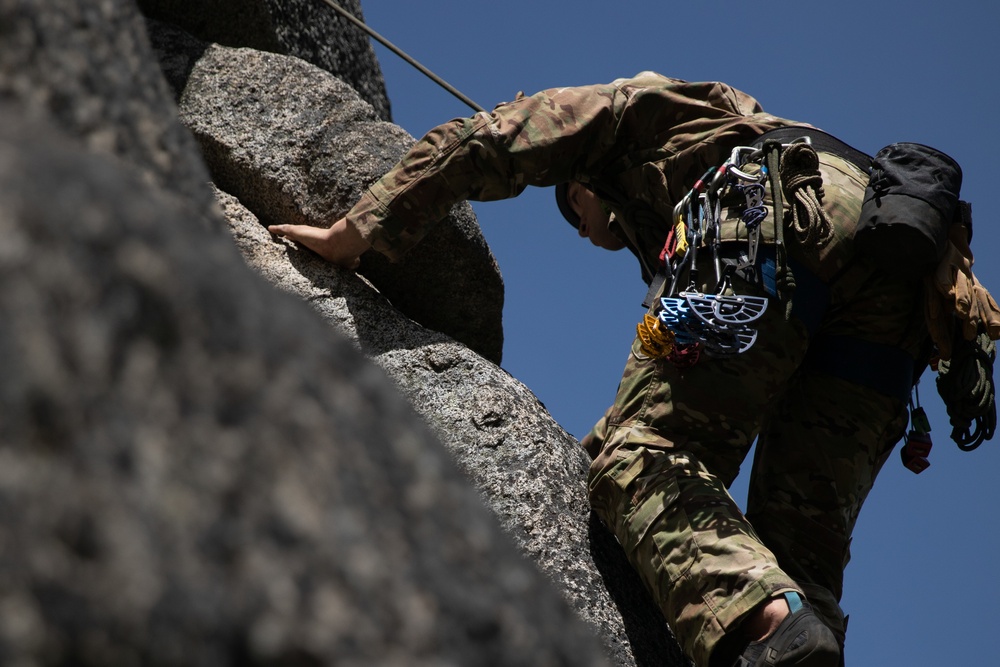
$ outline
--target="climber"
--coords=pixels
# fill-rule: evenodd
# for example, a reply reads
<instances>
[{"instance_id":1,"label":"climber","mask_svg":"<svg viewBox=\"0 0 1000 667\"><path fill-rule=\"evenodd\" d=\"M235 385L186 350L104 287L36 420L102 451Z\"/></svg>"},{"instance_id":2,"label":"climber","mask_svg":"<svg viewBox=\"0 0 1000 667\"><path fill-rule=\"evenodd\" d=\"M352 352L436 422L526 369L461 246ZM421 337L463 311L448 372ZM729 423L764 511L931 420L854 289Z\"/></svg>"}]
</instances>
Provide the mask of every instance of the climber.
<instances>
[{"instance_id":1,"label":"climber","mask_svg":"<svg viewBox=\"0 0 1000 667\"><path fill-rule=\"evenodd\" d=\"M834 667L841 663L847 623L839 604L852 529L880 468L906 428L911 385L931 346L924 302L934 301L936 317L950 322L957 312L972 332L1000 336L1000 311L970 273L966 245L950 253L942 274L967 286L957 310L954 284L928 291L931 280L886 271L854 251L853 238L868 187L870 159L815 128L764 113L755 99L722 83L691 83L647 72L609 84L547 90L432 129L342 217L326 228L274 225L270 232L294 240L340 266L354 269L369 247L395 260L462 199L490 200L517 196L527 185L556 186L560 210L595 246L634 253L651 288L649 317L640 323L614 403L582 443L594 460L587 479L592 507L617 538L666 617L684 651L699 665L804 665ZM756 437L758 442L745 517L726 492ZM935 322L930 331L940 338L953 332Z\"/></svg>"}]
</instances>

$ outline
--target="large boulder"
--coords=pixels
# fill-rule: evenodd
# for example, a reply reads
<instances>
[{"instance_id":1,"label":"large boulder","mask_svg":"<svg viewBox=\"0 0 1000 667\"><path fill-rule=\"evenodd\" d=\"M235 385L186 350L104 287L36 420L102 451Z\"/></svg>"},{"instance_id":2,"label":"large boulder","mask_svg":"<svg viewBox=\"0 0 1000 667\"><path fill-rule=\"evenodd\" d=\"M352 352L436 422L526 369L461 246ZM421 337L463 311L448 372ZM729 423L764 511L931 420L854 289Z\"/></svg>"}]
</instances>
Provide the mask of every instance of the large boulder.
<instances>
[{"instance_id":1,"label":"large boulder","mask_svg":"<svg viewBox=\"0 0 1000 667\"><path fill-rule=\"evenodd\" d=\"M0 662L25 665L279 665L602 664L598 643L543 577L517 551L447 454L384 375L297 299L281 295L248 269L228 238L201 231L189 201L147 184L109 157L83 152L49 126L21 124L19 108L0 110L0 321L0 398Z\"/></svg>"},{"instance_id":2,"label":"large boulder","mask_svg":"<svg viewBox=\"0 0 1000 667\"><path fill-rule=\"evenodd\" d=\"M185 123L214 127L195 113L220 80L243 90L232 136L262 136L250 112L266 95L246 84L288 74L287 124L278 126L298 160L281 168L272 154L287 147L261 140L242 151L230 143L235 180L261 178L272 198L212 190L199 150L211 157L211 132L194 141L184 128L131 0L79 0L46 4L0 1L0 323L0 663L11 664L132 665L600 664L606 654L617 665L684 664L676 645L614 541L586 509L583 454L525 387L467 346L402 314L387 287L321 263L313 254L267 235L260 220L297 221L298 193L282 201L280 189L308 192L311 177L291 167L313 163L369 170L318 182L349 204L362 183L403 149L398 129L381 122L352 91L324 79L333 121L313 135L296 100L302 81L322 81L301 61L248 49L223 49L177 33L160 52L184 108ZM228 58L261 71L234 72Z\"/></svg>"},{"instance_id":3,"label":"large boulder","mask_svg":"<svg viewBox=\"0 0 1000 667\"><path fill-rule=\"evenodd\" d=\"M401 127L380 120L355 91L334 76L299 59L251 49L202 44L171 26L151 21L150 31L170 82L179 93L180 116L197 137L216 186L242 201L265 225L279 222L326 226L349 210L370 184L388 170L415 141ZM463 203L431 230L425 240L395 264L374 252L365 253L361 270L400 311L433 330L444 332L491 360L501 361L503 285L499 270L469 205Z\"/></svg>"},{"instance_id":4,"label":"large boulder","mask_svg":"<svg viewBox=\"0 0 1000 667\"><path fill-rule=\"evenodd\" d=\"M685 661L664 622L612 535L591 515L584 483L589 460L577 441L557 425L535 396L521 383L494 364L439 332L430 331L400 314L362 278L337 269L312 254L287 243L273 240L256 218L232 196L219 192L220 202L238 245L249 265L274 284L311 304L331 325L348 335L364 353L386 370L482 494L521 550L540 566L581 616L589 621L616 665L682 665Z\"/></svg>"},{"instance_id":5,"label":"large boulder","mask_svg":"<svg viewBox=\"0 0 1000 667\"><path fill-rule=\"evenodd\" d=\"M169 103L169 90L156 60L152 58L134 3L123 0L108 2L78 2L71 0L41 3L12 0L0 0L0 100L11 100L26 118L43 117L65 132L65 138L95 153L110 155L130 165L148 183L195 201L195 211L206 228L224 234L219 217L205 217L215 206L211 190L206 186L209 176L191 133L179 122L175 106Z\"/></svg>"},{"instance_id":6,"label":"large boulder","mask_svg":"<svg viewBox=\"0 0 1000 667\"><path fill-rule=\"evenodd\" d=\"M338 77L357 91L361 98L372 106L378 118L391 121L390 105L380 67L367 35L360 29L321 0L137 0L145 15L180 26L202 41L291 55L322 68ZM337 4L363 22L360 0L336 0Z\"/></svg>"}]
</instances>

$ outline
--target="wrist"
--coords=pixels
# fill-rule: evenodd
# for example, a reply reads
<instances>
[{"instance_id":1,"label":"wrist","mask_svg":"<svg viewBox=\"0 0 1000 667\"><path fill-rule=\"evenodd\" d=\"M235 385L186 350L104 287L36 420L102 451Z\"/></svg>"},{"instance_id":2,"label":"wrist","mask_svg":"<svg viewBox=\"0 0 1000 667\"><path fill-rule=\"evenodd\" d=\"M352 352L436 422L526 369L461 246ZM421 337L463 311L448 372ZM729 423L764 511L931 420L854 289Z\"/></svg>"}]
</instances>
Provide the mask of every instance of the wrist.
<instances>
[{"instance_id":1,"label":"wrist","mask_svg":"<svg viewBox=\"0 0 1000 667\"><path fill-rule=\"evenodd\" d=\"M327 236L327 242L332 245L336 246L338 250L344 253L359 256L372 247L371 244L367 241L357 227L348 222L346 218L339 218L329 229Z\"/></svg>"}]
</instances>

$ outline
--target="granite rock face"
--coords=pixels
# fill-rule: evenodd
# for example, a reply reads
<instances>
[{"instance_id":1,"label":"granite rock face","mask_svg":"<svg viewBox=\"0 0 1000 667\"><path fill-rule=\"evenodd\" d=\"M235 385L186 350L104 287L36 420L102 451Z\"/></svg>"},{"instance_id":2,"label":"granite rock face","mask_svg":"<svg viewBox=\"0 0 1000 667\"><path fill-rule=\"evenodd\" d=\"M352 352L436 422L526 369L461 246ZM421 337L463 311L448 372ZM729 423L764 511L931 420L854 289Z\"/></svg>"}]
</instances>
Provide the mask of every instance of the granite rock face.
<instances>
[{"instance_id":1,"label":"granite rock face","mask_svg":"<svg viewBox=\"0 0 1000 667\"><path fill-rule=\"evenodd\" d=\"M93 153L112 156L131 166L145 182L194 200L199 216L215 208L210 189L205 186L210 177L190 132L181 123L174 105L169 104L169 90L156 60L151 58L147 38L134 3L124 1L75 3L65 0L41 5L23 0L0 0L0 100L7 101L25 118L45 118L64 133L65 138ZM212 232L225 233L216 215ZM206 218L201 219L207 230L213 223Z\"/></svg>"},{"instance_id":2,"label":"granite rock face","mask_svg":"<svg viewBox=\"0 0 1000 667\"><path fill-rule=\"evenodd\" d=\"M558 426L530 390L502 369L443 334L426 329L400 314L362 278L334 267L289 243L273 241L257 219L232 196L219 192L219 198L237 244L250 266L278 287L303 299L385 370L440 439L492 509L519 548L546 573L577 612L591 624L615 665L681 665L685 662L662 618L612 536L590 513L584 482L589 460L577 441Z\"/></svg>"},{"instance_id":3,"label":"granite rock face","mask_svg":"<svg viewBox=\"0 0 1000 667\"><path fill-rule=\"evenodd\" d=\"M389 169L415 140L400 127L378 119L371 108L351 88L332 75L297 58L244 48L239 49L202 44L161 23L151 23L151 36L178 97L181 117L198 139L216 186L235 197L266 225L278 222L326 226L348 211L372 182ZM494 362L501 361L503 285L499 270L469 205L463 203L431 230L425 240L395 264L375 252L366 253L360 270L402 312L429 328L446 333Z\"/></svg>"},{"instance_id":4,"label":"granite rock face","mask_svg":"<svg viewBox=\"0 0 1000 667\"><path fill-rule=\"evenodd\" d=\"M449 456L381 371L298 300L281 294L248 269L228 238L201 233L189 202L148 185L110 158L82 152L47 126L25 126L6 108L0 114L0 233L5 239L0 256L0 368L0 443L0 659L4 664L99 665L279 665L602 664L597 642L536 568L522 557Z\"/></svg>"},{"instance_id":5,"label":"granite rock face","mask_svg":"<svg viewBox=\"0 0 1000 667\"><path fill-rule=\"evenodd\" d=\"M525 386L499 368L499 318L470 343L400 304L397 265L359 275L333 268L308 251L268 235L262 221L319 223L342 210L413 141L340 80L303 60L261 49L212 45L161 22L145 23L131 0L77 0L46 7L20 0L0 1L0 381L0 663L30 665L459 665L680 665L686 662L613 539L590 515L584 487L586 457ZM499 276L467 206L442 225L472 262L454 272Z\"/></svg>"},{"instance_id":6,"label":"granite rock face","mask_svg":"<svg viewBox=\"0 0 1000 667\"><path fill-rule=\"evenodd\" d=\"M328 71L356 90L362 99L372 106L378 119L391 121L391 111L380 66L366 34L321 0L137 0L145 15L177 25L200 40L235 47L244 47L294 56ZM335 0L342 8L363 21L360 0Z\"/></svg>"}]
</instances>

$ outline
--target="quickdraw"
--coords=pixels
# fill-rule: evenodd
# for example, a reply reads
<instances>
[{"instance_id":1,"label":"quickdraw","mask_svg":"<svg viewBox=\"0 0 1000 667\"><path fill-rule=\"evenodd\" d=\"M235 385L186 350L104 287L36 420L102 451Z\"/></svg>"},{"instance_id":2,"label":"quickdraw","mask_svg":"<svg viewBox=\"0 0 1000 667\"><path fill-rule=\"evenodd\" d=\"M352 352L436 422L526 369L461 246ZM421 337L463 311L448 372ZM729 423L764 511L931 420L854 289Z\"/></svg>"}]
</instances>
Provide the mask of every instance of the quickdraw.
<instances>
[{"instance_id":1,"label":"quickdraw","mask_svg":"<svg viewBox=\"0 0 1000 667\"><path fill-rule=\"evenodd\" d=\"M732 294L730 277L735 271L754 278L758 269L758 251L761 241L761 225L768 215L764 200L769 173L760 148L741 146L734 149L725 164L708 169L673 209L674 224L669 232L660 257L669 279L668 294L660 299L655 317L660 326L653 326L646 320L638 326L644 352L655 357L679 361L679 351L687 351L682 363L688 364L699 357L702 350L713 355L730 355L743 353L752 347L758 337L754 324L766 311L768 300L763 297ZM722 199L730 191L742 193L746 203L740 219L747 231L747 248L739 252L737 262L723 269L720 253ZM711 250L716 289L714 293L705 293L699 290L697 255L700 246ZM664 331L671 334L669 345L645 342L666 338ZM754 174L744 168L749 162L759 165ZM687 276L687 288L679 290L685 272Z\"/></svg>"},{"instance_id":2,"label":"quickdraw","mask_svg":"<svg viewBox=\"0 0 1000 667\"><path fill-rule=\"evenodd\" d=\"M736 269L738 271L744 271L752 275L756 272L756 258L760 242L761 224L766 218L767 210L764 201L765 188L763 182L767 175L766 167L762 166L760 180L747 183L740 183L735 185L736 189L744 194L746 202L745 209L741 216L741 220L748 230L748 247L746 253L741 253Z\"/></svg>"}]
</instances>

